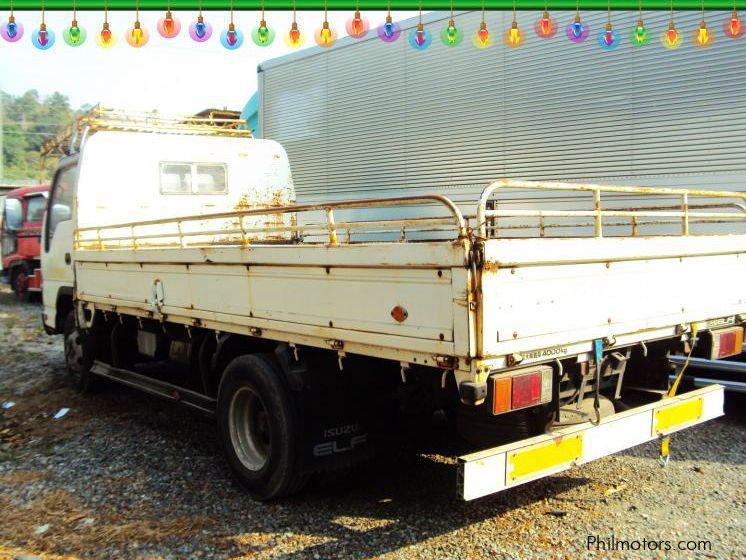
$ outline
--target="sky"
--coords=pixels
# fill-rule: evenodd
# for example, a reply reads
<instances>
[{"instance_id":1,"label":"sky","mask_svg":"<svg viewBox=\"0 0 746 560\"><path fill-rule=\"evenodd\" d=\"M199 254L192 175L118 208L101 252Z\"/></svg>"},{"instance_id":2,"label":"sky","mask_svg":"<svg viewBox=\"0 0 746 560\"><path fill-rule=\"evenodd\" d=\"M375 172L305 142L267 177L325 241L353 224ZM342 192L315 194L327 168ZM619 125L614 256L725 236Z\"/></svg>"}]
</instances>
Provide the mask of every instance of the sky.
<instances>
[{"instance_id":1,"label":"sky","mask_svg":"<svg viewBox=\"0 0 746 560\"><path fill-rule=\"evenodd\" d=\"M173 114L187 114L211 107L241 110L256 89L256 67L259 62L291 52L281 39L292 23L292 12L267 12L266 21L278 34L272 45L261 48L251 42L250 32L259 20L259 12L237 12L234 17L235 24L245 35L244 45L235 51L229 51L220 44L219 34L229 23L229 12L204 12L205 20L213 25L213 36L205 43L195 43L188 35L187 28L196 17L196 12L173 12L182 24L181 34L167 41L157 33L156 22L164 15L159 12L140 12L140 22L150 33L150 42L140 49L129 47L123 35L135 20L135 12L109 12L110 26L119 39L112 49L101 49L95 43L95 34L101 29L104 14L100 12L78 12L78 25L86 29L88 37L84 44L73 48L64 43L61 31L70 24L72 13L51 11L46 14L47 27L55 32L56 42L50 50L40 51L31 44L30 35L39 26L41 13L16 11L16 20L24 24L25 34L18 43L10 43L0 40L0 90L16 95L34 88L43 96L58 91L68 97L73 107L98 103L107 107L137 111L152 110ZM311 32L322 24L321 12L298 12L298 26L306 35L305 47L315 46ZM329 23L343 37L345 22L352 13L329 12ZM369 12L364 14L369 20L372 34L385 17L385 12ZM414 16L417 12L397 12L394 19L401 20Z\"/></svg>"}]
</instances>

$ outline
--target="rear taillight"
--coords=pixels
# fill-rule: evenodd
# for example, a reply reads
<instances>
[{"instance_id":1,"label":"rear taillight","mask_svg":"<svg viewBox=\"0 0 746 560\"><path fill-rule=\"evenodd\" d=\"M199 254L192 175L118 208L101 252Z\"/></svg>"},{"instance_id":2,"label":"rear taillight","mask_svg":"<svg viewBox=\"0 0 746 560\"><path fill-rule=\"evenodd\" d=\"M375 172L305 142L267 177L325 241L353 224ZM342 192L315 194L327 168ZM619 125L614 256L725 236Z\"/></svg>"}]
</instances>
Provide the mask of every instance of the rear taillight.
<instances>
[{"instance_id":1,"label":"rear taillight","mask_svg":"<svg viewBox=\"0 0 746 560\"><path fill-rule=\"evenodd\" d=\"M744 340L744 331L742 327L734 327L726 329L711 331L712 340L711 359L720 359L739 354L741 353Z\"/></svg>"},{"instance_id":2,"label":"rear taillight","mask_svg":"<svg viewBox=\"0 0 746 560\"><path fill-rule=\"evenodd\" d=\"M540 400L541 390L541 372L535 372L524 375L517 376L513 378L512 386L512 404L511 408L516 409L538 404Z\"/></svg>"},{"instance_id":3,"label":"rear taillight","mask_svg":"<svg viewBox=\"0 0 746 560\"><path fill-rule=\"evenodd\" d=\"M509 377L494 377L493 382L494 393L493 400L493 414L497 414L509 411L511 409L512 391L512 379Z\"/></svg>"},{"instance_id":4,"label":"rear taillight","mask_svg":"<svg viewBox=\"0 0 746 560\"><path fill-rule=\"evenodd\" d=\"M532 368L524 368L511 372L495 374L491 376L492 388L492 411L494 415L545 403L550 401L552 396L552 368L548 366L537 366Z\"/></svg>"}]
</instances>

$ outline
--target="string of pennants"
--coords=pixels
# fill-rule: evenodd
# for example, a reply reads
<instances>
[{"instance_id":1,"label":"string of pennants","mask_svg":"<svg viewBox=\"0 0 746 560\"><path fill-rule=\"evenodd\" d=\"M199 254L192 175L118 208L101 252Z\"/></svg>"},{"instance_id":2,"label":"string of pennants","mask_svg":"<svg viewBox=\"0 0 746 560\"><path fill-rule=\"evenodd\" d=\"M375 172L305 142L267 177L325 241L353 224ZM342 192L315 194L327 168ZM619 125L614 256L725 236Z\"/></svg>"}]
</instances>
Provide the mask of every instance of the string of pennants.
<instances>
[{"instance_id":1,"label":"string of pennants","mask_svg":"<svg viewBox=\"0 0 746 560\"><path fill-rule=\"evenodd\" d=\"M607 15L605 27L593 31L598 47L608 51L617 49L625 35L633 47L649 46L657 37L661 45L669 49L679 48L685 40L675 25L672 0L668 26L661 30L651 30L644 23L642 0L639 0L639 18L630 30L621 31L613 26L611 0L607 0ZM563 29L565 38L574 43L582 43L589 39L592 31L581 15L579 0L576 0L574 19L563 26L551 15L547 3L533 23L532 31L540 39L552 39ZM457 47L468 34L474 47L484 49L493 45L495 34L488 27L485 17L485 0L481 0L481 21L477 29L466 30L461 27L454 16L454 1L450 0L450 17L439 33L439 39L446 47ZM296 0L292 0L293 19L290 28L279 33L269 24L266 16L264 0L262 0L260 17L249 35L254 44L260 47L270 46L281 33L286 46L292 49L301 47L308 42L306 32L299 27L296 16ZM151 33L140 21L140 0L135 0L135 21L123 34L126 43L135 48L141 48L149 42ZM165 13L157 22L156 31L162 39L169 40L179 36L182 31L181 21L171 9L171 0L166 0ZM512 20L509 28L497 32L499 37L508 47L519 48L524 44L527 32L517 19L516 0L512 0ZM188 24L187 33L193 41L200 43L210 40L213 35L213 27L203 13L202 0L199 0L197 17ZM228 24L219 35L220 42L226 49L235 50L244 45L244 34L234 21L234 1L230 0L230 15ZM44 0L41 0L41 21L29 36L36 49L47 50L55 45L55 32L46 25ZM433 43L433 33L422 24L422 0L419 0L419 22L404 38L415 50L425 50ZM328 0L323 0L324 21L311 33L314 43L321 47L330 47L338 40L338 32L328 22ZM400 40L402 29L392 16L391 0L387 1L387 16L374 31L379 39L389 44ZM85 43L88 37L87 30L78 24L76 0L72 0L72 23L62 31L62 38L68 46L77 47ZM361 39L372 33L369 21L356 5L345 25L345 32L353 39ZM700 21L691 38L691 42L697 47L704 48L711 46L717 34L707 23L704 0L701 0ZM117 33L111 29L108 19L109 9L108 0L104 0L102 25L95 33L94 42L104 50L113 47L118 41ZM0 25L0 35L6 42L15 43L24 38L24 25L15 17L13 0L11 0L9 18ZM746 27L741 20L734 0L731 13L722 23L723 34L730 39L741 39L746 33Z\"/></svg>"}]
</instances>

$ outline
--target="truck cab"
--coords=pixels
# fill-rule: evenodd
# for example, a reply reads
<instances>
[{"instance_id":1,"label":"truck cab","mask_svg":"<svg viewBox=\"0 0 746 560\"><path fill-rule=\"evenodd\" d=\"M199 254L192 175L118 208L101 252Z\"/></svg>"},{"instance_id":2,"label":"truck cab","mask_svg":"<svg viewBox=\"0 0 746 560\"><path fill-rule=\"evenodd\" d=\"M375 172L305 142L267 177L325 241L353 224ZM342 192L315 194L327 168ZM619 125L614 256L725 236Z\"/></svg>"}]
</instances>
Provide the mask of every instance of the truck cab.
<instances>
[{"instance_id":1,"label":"truck cab","mask_svg":"<svg viewBox=\"0 0 746 560\"><path fill-rule=\"evenodd\" d=\"M80 119L70 137L58 140L67 154L60 159L54 173L42 235L41 265L43 277L44 327L48 334L63 333L73 311L74 291L73 234L82 210L84 214L104 217L109 222L132 216L148 219L220 212L294 202L289 163L273 142L252 140L249 129L237 127L243 122L231 119L197 117L181 120L161 116L138 120L126 113L98 108ZM81 201L77 196L81 187L87 192ZM272 167L262 167L262 161L273 162ZM133 169L133 160L142 164Z\"/></svg>"},{"instance_id":2,"label":"truck cab","mask_svg":"<svg viewBox=\"0 0 746 560\"><path fill-rule=\"evenodd\" d=\"M40 236L43 218L47 203L48 186L29 186L10 191L4 200L3 207L1 242L2 250L2 278L10 284L14 292L19 299L26 301L41 290L40 257Z\"/></svg>"},{"instance_id":3,"label":"truck cab","mask_svg":"<svg viewBox=\"0 0 746 560\"><path fill-rule=\"evenodd\" d=\"M49 196L48 207L43 226L42 237L41 267L44 280L42 293L44 308L42 316L45 330L50 334L62 333L67 315L72 310L74 277L71 258L73 231L73 203L78 171L78 157L75 155L62 158L56 167Z\"/></svg>"}]
</instances>

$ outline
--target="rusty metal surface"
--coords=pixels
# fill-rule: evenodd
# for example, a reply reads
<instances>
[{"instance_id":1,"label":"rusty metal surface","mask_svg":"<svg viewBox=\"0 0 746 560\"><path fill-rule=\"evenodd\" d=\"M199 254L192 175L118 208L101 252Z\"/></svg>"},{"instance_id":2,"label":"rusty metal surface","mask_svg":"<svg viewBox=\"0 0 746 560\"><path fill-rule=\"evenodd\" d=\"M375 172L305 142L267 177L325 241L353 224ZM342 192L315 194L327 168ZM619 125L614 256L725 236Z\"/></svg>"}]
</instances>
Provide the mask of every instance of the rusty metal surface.
<instances>
[{"instance_id":1,"label":"rusty metal surface","mask_svg":"<svg viewBox=\"0 0 746 560\"><path fill-rule=\"evenodd\" d=\"M133 132L149 132L194 135L229 136L251 138L251 132L244 120L207 116L177 116L152 113L124 111L100 107L96 105L80 117L60 134L44 142L40 148L40 167L42 171L47 157L60 157L80 151L86 138L96 131L111 130Z\"/></svg>"},{"instance_id":2,"label":"rusty metal surface","mask_svg":"<svg viewBox=\"0 0 746 560\"><path fill-rule=\"evenodd\" d=\"M680 235L687 236L691 234L690 225L694 223L720 223L734 221L746 222L746 193L736 192L687 189L613 186L510 180L506 179L494 182L485 188L480 197L476 217L479 236L483 239L498 237L501 229L537 229L540 237L546 237L548 228L583 228L593 227L593 237L603 237L605 228L624 226L631 228L631 236L637 236L641 226L680 225ZM495 194L504 189L512 189L585 193L592 195L593 208L589 210L513 209L499 209L489 208ZM604 208L602 197L606 194L680 198L681 204L674 206L669 204L628 207L613 206ZM537 223L513 225L497 224L497 218L535 218ZM567 218L588 218L592 223L548 223L546 219L563 219ZM707 203L703 202L692 204L691 199L722 199L723 203ZM609 218L629 218L628 222L604 222ZM735 209L735 211L702 211L700 210ZM579 203L590 202L579 198Z\"/></svg>"},{"instance_id":3,"label":"rusty metal surface","mask_svg":"<svg viewBox=\"0 0 746 560\"><path fill-rule=\"evenodd\" d=\"M290 242L299 240L301 235L326 235L330 245L338 245L341 241L337 234L339 230L345 230L348 243L354 229L367 229L369 233L383 233L400 232L403 238L408 230L433 231L433 226L441 226L444 231L455 231L458 238L465 239L469 234L466 221L457 206L445 196L433 194L413 197L399 197L365 200L352 200L323 204L290 205L256 208L245 210L188 216L180 218L139 221L107 225L79 228L75 232L75 250L114 248L163 247L184 247L196 245L251 243L251 234L276 234L276 240ZM450 214L450 218L403 218L399 219L335 222L334 210L428 205L436 202ZM244 226L243 219L250 216L275 217L288 214L296 216L304 212L325 212L326 222L300 225L293 219L289 225L274 219L271 224L253 228ZM205 229L206 222L223 220L229 222L229 227L220 227L216 229ZM198 229L186 229L185 224L199 224ZM153 226L155 231L148 233L140 230ZM191 244L189 238L195 239Z\"/></svg>"}]
</instances>

